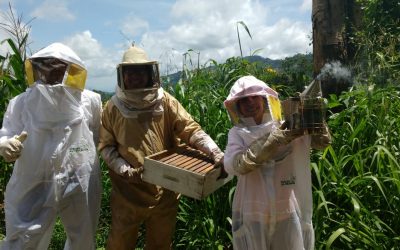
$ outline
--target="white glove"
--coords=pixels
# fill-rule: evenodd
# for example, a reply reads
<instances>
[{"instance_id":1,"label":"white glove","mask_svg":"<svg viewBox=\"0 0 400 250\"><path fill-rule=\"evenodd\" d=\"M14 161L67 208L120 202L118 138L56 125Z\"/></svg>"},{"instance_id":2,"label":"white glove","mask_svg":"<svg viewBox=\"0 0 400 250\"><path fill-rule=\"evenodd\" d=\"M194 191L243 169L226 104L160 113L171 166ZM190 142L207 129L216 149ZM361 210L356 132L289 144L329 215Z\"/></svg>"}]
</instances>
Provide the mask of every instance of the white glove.
<instances>
[{"instance_id":1,"label":"white glove","mask_svg":"<svg viewBox=\"0 0 400 250\"><path fill-rule=\"evenodd\" d=\"M133 183L138 183L142 182L142 178L143 168L144 167L134 168L130 166L124 165L120 168L120 171L123 176L128 179L128 182Z\"/></svg>"},{"instance_id":2,"label":"white glove","mask_svg":"<svg viewBox=\"0 0 400 250\"><path fill-rule=\"evenodd\" d=\"M218 146L211 137L202 130L200 130L191 136L190 141L190 145L195 148L201 151L211 158L214 162L216 167L223 165L223 158L224 154L220 149Z\"/></svg>"},{"instance_id":3,"label":"white glove","mask_svg":"<svg viewBox=\"0 0 400 250\"><path fill-rule=\"evenodd\" d=\"M27 137L27 132L23 131L19 136L15 135L15 136L0 143L0 154L4 159L7 162L13 162L17 160L17 159L21 154L21 152L23 148L23 143Z\"/></svg>"},{"instance_id":4,"label":"white glove","mask_svg":"<svg viewBox=\"0 0 400 250\"><path fill-rule=\"evenodd\" d=\"M103 159L111 170L117 174L128 179L128 182L135 183L137 183L142 182L142 178L143 166L133 167L126 160L121 157L115 147L111 146L109 146L104 148L100 152Z\"/></svg>"},{"instance_id":5,"label":"white glove","mask_svg":"<svg viewBox=\"0 0 400 250\"><path fill-rule=\"evenodd\" d=\"M213 149L210 155L211 159L213 160L216 167L219 166L223 165L223 160L224 154L219 148L215 148L214 151Z\"/></svg>"}]
</instances>

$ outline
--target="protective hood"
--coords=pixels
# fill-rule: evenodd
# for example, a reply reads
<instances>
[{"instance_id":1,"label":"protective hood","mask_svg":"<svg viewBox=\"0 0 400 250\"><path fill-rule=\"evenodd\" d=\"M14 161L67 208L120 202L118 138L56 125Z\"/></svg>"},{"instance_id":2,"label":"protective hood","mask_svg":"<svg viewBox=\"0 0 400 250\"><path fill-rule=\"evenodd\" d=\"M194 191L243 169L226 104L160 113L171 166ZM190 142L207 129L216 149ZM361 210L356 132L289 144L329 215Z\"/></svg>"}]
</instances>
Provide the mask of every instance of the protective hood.
<instances>
[{"instance_id":1,"label":"protective hood","mask_svg":"<svg viewBox=\"0 0 400 250\"><path fill-rule=\"evenodd\" d=\"M29 85L31 88L32 84L40 79L36 79L33 70L32 61L38 58L55 58L60 60L68 64L64 77L61 84L70 87L82 90L84 89L87 75L87 71L85 66L82 60L77 56L75 52L68 47L63 44L59 43L54 43L41 50L34 54L25 61L25 68L28 86Z\"/></svg>"},{"instance_id":2,"label":"protective hood","mask_svg":"<svg viewBox=\"0 0 400 250\"><path fill-rule=\"evenodd\" d=\"M150 83L147 87L148 88L154 87L158 88L162 85L160 80L158 62L153 60L149 60L146 52L142 49L136 46L132 46L124 52L121 63L117 65L118 82L118 86L124 91L125 89L125 85L123 81L123 73L125 68L137 66L144 66L148 69L149 73Z\"/></svg>"},{"instance_id":3,"label":"protective hood","mask_svg":"<svg viewBox=\"0 0 400 250\"><path fill-rule=\"evenodd\" d=\"M147 55L145 51L142 49L136 46L131 46L128 50L127 49L123 55L122 62L118 65L129 65L133 64L136 65L140 65L157 64L157 61L151 60L149 60Z\"/></svg>"},{"instance_id":4,"label":"protective hood","mask_svg":"<svg viewBox=\"0 0 400 250\"><path fill-rule=\"evenodd\" d=\"M267 84L253 76L245 76L238 79L233 85L227 98L224 102L224 105L230 117L231 121L234 125L242 124L246 118L242 117L237 107L237 101L241 98L251 96L261 96L265 98L267 106L265 110L268 116L274 121L281 121L282 117L281 112L281 105L278 97L278 93L269 87L268 88Z\"/></svg>"}]
</instances>

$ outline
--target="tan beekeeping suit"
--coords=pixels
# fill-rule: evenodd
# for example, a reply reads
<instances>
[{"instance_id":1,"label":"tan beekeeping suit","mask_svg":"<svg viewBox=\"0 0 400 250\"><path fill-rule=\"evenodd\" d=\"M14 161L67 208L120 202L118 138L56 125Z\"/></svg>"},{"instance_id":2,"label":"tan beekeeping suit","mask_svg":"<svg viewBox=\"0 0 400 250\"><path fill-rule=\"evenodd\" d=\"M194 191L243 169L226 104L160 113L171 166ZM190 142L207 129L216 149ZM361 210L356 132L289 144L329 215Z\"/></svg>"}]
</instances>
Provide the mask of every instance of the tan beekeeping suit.
<instances>
[{"instance_id":1,"label":"tan beekeeping suit","mask_svg":"<svg viewBox=\"0 0 400 250\"><path fill-rule=\"evenodd\" d=\"M145 156L171 148L176 144L178 138L183 142L188 144L192 135L202 129L191 117L176 99L165 92L161 103L164 110L162 115L154 116L150 113L144 113L135 118L124 118L112 101L108 102L104 109L102 119L102 127L100 133L100 150L108 146L116 146L119 155L135 168L142 166ZM135 239L140 221L145 221L152 216L149 225L154 221L159 225L147 227L147 238L153 235L155 239L148 240L146 245L154 243L154 247L160 247L159 243L169 244L174 230L177 207L177 195L173 192L151 184L141 181L137 183L129 183L128 179L109 170L112 183L112 196L111 204L113 221L109 241L109 249L127 249L121 246L135 246ZM126 216L122 220L136 221L131 228L129 223L120 224L120 220L114 220ZM118 233L122 231L126 234ZM150 230L148 228L155 228Z\"/></svg>"},{"instance_id":2,"label":"tan beekeeping suit","mask_svg":"<svg viewBox=\"0 0 400 250\"><path fill-rule=\"evenodd\" d=\"M124 53L121 63L117 66L118 76L118 84L116 88L116 93L105 106L102 116L102 126L100 132L100 139L99 150L109 169L112 186L111 199L112 223L107 244L107 249L135 249L140 226L144 223L146 234L145 249L170 249L173 233L175 229L175 221L178 205L177 194L171 191L145 182L141 180L141 173L143 169L144 157L176 146L178 142L183 142L207 154L217 163L221 162L223 154L217 145L201 128L199 124L194 121L190 115L174 97L164 91L160 83L158 68L158 63L147 59L146 53L138 47L133 46Z\"/></svg>"}]
</instances>

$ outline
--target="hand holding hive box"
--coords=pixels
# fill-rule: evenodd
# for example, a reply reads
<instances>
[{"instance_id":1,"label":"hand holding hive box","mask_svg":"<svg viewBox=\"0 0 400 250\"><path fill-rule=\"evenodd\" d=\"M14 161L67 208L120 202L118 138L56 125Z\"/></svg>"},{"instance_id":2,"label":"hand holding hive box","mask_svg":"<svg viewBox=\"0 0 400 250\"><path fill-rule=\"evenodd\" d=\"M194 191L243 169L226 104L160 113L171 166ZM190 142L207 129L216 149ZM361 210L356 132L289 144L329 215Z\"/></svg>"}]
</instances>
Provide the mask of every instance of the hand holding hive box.
<instances>
[{"instance_id":1,"label":"hand holding hive box","mask_svg":"<svg viewBox=\"0 0 400 250\"><path fill-rule=\"evenodd\" d=\"M182 145L170 150L166 150L144 158L144 170L142 179L147 182L164 187L175 192L180 193L186 196L200 200L212 193L231 180L233 176L229 176L225 178L220 178L223 170L222 167L215 167L213 161L203 153L186 145Z\"/></svg>"}]
</instances>

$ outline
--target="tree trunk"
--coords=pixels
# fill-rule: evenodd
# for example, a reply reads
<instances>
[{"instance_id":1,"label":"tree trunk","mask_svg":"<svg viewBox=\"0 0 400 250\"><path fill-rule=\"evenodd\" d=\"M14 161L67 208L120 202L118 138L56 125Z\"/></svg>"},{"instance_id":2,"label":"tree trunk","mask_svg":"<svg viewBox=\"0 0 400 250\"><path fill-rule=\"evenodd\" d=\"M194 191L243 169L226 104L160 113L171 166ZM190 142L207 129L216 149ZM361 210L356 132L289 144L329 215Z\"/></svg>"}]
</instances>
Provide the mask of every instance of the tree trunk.
<instances>
[{"instance_id":1,"label":"tree trunk","mask_svg":"<svg viewBox=\"0 0 400 250\"><path fill-rule=\"evenodd\" d=\"M356 30L359 26L361 21L361 12L358 4L356 4L356 0L313 0L312 5L313 40L313 65L314 77L321 77L322 89L323 95L326 97L333 93L337 95L348 88L351 84L351 79L338 78L332 75L321 75L321 69L327 64L333 62L339 62L344 66L350 65L355 54L355 45L351 42Z\"/></svg>"}]
</instances>

